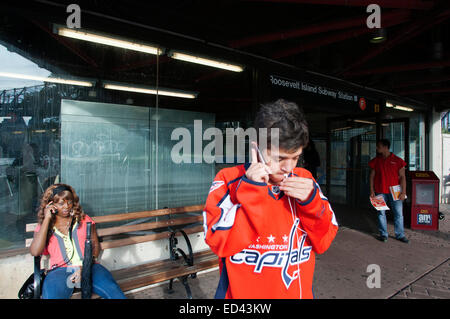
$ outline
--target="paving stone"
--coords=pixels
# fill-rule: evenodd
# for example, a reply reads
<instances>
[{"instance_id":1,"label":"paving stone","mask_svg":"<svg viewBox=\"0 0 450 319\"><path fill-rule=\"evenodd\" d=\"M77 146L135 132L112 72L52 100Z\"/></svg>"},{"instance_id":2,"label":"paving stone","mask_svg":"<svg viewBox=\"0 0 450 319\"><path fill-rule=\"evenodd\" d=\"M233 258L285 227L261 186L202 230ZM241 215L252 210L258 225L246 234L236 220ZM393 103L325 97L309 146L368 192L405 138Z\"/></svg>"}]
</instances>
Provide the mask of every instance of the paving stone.
<instances>
[{"instance_id":1,"label":"paving stone","mask_svg":"<svg viewBox=\"0 0 450 319\"><path fill-rule=\"evenodd\" d=\"M437 299L433 297L428 295L421 294L407 293L407 298L410 299Z\"/></svg>"},{"instance_id":2,"label":"paving stone","mask_svg":"<svg viewBox=\"0 0 450 319\"><path fill-rule=\"evenodd\" d=\"M435 286L435 282L427 277L426 277L419 279L420 280L414 282L414 285L418 285L424 287L431 287Z\"/></svg>"},{"instance_id":3,"label":"paving stone","mask_svg":"<svg viewBox=\"0 0 450 319\"><path fill-rule=\"evenodd\" d=\"M399 294L393 297L391 298L394 299L407 299L409 298L405 295Z\"/></svg>"},{"instance_id":4,"label":"paving stone","mask_svg":"<svg viewBox=\"0 0 450 319\"><path fill-rule=\"evenodd\" d=\"M428 294L427 288L419 285L414 284L410 286L411 293L416 294L430 295Z\"/></svg>"},{"instance_id":5,"label":"paving stone","mask_svg":"<svg viewBox=\"0 0 450 319\"><path fill-rule=\"evenodd\" d=\"M450 290L445 290L431 288L426 289L429 291L430 296L435 297L433 298L450 299Z\"/></svg>"}]
</instances>

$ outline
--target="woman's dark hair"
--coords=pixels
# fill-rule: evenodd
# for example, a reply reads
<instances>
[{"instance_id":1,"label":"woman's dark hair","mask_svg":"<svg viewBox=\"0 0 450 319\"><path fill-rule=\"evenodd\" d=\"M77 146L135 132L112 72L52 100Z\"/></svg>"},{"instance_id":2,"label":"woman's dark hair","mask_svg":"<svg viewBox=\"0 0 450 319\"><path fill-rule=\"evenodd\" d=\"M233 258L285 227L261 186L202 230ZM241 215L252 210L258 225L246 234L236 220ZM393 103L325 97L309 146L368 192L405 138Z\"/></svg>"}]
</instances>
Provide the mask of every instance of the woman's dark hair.
<instances>
[{"instance_id":1,"label":"woman's dark hair","mask_svg":"<svg viewBox=\"0 0 450 319\"><path fill-rule=\"evenodd\" d=\"M42 224L45 216L44 211L45 208L50 201L57 203L62 200L71 200L73 203L72 209L73 211L73 216L79 224L84 218L85 214L79 202L79 198L74 189L70 185L64 184L53 184L46 189L41 198L40 205L37 210L37 215L38 223ZM53 215L49 225L49 231L47 235L47 242L51 235L55 221L55 217ZM55 194L53 194L56 188L66 189Z\"/></svg>"},{"instance_id":2,"label":"woman's dark hair","mask_svg":"<svg viewBox=\"0 0 450 319\"><path fill-rule=\"evenodd\" d=\"M271 103L263 104L257 113L254 123L254 127L258 132L260 128L267 128L267 147L270 148L271 138L271 128L279 128L279 136L278 147L288 152L294 152L301 147L305 147L308 143L309 135L308 125L306 121L303 113L299 108L296 103L290 102L283 99L279 99L276 101Z\"/></svg>"}]
</instances>

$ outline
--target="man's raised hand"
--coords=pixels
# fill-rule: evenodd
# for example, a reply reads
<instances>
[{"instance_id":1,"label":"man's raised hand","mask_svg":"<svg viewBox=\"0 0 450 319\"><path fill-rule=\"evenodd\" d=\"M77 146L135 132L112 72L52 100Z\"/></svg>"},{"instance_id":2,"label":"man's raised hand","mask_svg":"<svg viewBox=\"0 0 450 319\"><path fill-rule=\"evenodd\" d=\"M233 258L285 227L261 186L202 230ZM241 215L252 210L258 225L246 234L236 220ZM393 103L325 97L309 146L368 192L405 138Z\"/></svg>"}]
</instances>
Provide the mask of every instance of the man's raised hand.
<instances>
[{"instance_id":1,"label":"man's raised hand","mask_svg":"<svg viewBox=\"0 0 450 319\"><path fill-rule=\"evenodd\" d=\"M251 155L252 155L250 167L247 170L245 175L249 179L256 182L261 182L268 183L269 181L269 174L271 174L270 168L266 165L258 161L258 154L256 148L256 143L252 142L253 146L251 149Z\"/></svg>"}]
</instances>

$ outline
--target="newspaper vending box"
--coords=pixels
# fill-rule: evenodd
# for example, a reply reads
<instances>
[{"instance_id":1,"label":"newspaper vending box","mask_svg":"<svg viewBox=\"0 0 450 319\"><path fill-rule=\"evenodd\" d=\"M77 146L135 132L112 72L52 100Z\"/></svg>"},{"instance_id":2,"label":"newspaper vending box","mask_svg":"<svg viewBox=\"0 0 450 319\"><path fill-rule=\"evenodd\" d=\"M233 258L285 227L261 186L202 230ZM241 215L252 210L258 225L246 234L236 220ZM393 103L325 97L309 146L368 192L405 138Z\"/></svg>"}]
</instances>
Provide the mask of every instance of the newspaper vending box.
<instances>
[{"instance_id":1,"label":"newspaper vending box","mask_svg":"<svg viewBox=\"0 0 450 319\"><path fill-rule=\"evenodd\" d=\"M409 174L411 201L411 229L438 230L439 212L439 178L431 171L410 171Z\"/></svg>"}]
</instances>

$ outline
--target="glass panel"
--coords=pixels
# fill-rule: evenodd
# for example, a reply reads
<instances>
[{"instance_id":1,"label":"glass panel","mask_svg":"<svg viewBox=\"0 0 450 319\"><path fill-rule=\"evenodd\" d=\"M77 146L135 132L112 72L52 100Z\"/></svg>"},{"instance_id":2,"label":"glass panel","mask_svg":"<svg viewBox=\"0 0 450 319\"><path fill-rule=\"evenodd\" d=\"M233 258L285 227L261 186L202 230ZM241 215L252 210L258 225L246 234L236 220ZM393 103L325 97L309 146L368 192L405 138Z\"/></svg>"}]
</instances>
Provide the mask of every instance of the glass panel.
<instances>
[{"instance_id":1,"label":"glass panel","mask_svg":"<svg viewBox=\"0 0 450 319\"><path fill-rule=\"evenodd\" d=\"M150 155L148 117L148 108L130 106L63 100L61 112L61 182L69 184L77 191L84 210L90 215L101 215L150 209L154 207L154 197L150 195L149 187L150 183Z\"/></svg>"},{"instance_id":2,"label":"glass panel","mask_svg":"<svg viewBox=\"0 0 450 319\"><path fill-rule=\"evenodd\" d=\"M171 157L172 147L180 141L171 139L172 130L179 127L188 129L192 138L194 134L194 118L201 119L205 129L214 125L214 115L184 111L159 109L157 117L155 109L132 106L64 100L62 104L62 159L61 180L73 186L76 190L80 190L79 196L84 208L89 214L97 216L106 214L199 204L204 203L211 183L214 177L214 165L205 163L175 163ZM194 161L194 156L203 156L193 152L189 155ZM158 123L158 144L156 144L156 129ZM149 127L149 115L151 119Z\"/></svg>"},{"instance_id":3,"label":"glass panel","mask_svg":"<svg viewBox=\"0 0 450 319\"><path fill-rule=\"evenodd\" d=\"M206 163L203 154L204 147L211 141L203 141L203 134L206 129L215 126L215 114L175 110L159 109L156 116L156 109L150 108L151 124L151 132L155 132L156 124L156 119L158 119L158 151L153 151L152 155L154 158L153 162L158 165L157 170L157 188L151 191L157 199L157 208L186 206L187 205L196 205L205 203L208 192L215 175L214 163L210 164ZM171 152L175 145L181 142L182 138L172 140L171 136L173 131L178 128L187 129L191 140L189 155L190 163L183 162L179 163L174 162L171 156ZM152 138L152 148L154 149L156 146ZM154 181L156 182L156 176L153 174ZM197 133L193 130L198 130Z\"/></svg>"},{"instance_id":4,"label":"glass panel","mask_svg":"<svg viewBox=\"0 0 450 319\"><path fill-rule=\"evenodd\" d=\"M432 206L434 202L434 197L435 199L434 192L435 186L432 184L415 184L416 190L416 195L415 204L418 205L425 205Z\"/></svg>"},{"instance_id":5,"label":"glass panel","mask_svg":"<svg viewBox=\"0 0 450 319\"><path fill-rule=\"evenodd\" d=\"M390 140L391 144L390 151L400 158L405 159L404 125L404 122L395 122L391 123L387 123L382 126L383 130L383 137Z\"/></svg>"},{"instance_id":6,"label":"glass panel","mask_svg":"<svg viewBox=\"0 0 450 319\"><path fill-rule=\"evenodd\" d=\"M4 90L0 92L0 250L19 248L24 247L25 231L25 224L36 222L36 210L41 195L46 188L54 182L60 171L60 132L59 121L61 96L70 96L77 99L87 95L87 90L67 85L46 84L18 89ZM11 84L19 85L15 79Z\"/></svg>"},{"instance_id":7,"label":"glass panel","mask_svg":"<svg viewBox=\"0 0 450 319\"><path fill-rule=\"evenodd\" d=\"M320 160L320 165L317 169L317 181L323 190L325 189L326 181L326 140L316 140L314 139L315 144L317 152L318 152Z\"/></svg>"},{"instance_id":8,"label":"glass panel","mask_svg":"<svg viewBox=\"0 0 450 319\"><path fill-rule=\"evenodd\" d=\"M330 201L338 203L346 203L347 199L346 185L347 177L348 149L349 145L346 139L347 134L344 133L351 128L345 121L336 121L332 123L330 152L330 183L329 187L330 191L327 195Z\"/></svg>"},{"instance_id":9,"label":"glass panel","mask_svg":"<svg viewBox=\"0 0 450 319\"><path fill-rule=\"evenodd\" d=\"M425 156L424 154L425 136L424 129L424 119L422 114L415 114L410 117L409 134L410 153L410 157L409 170L413 171L416 170L425 170L424 161Z\"/></svg>"}]
</instances>

